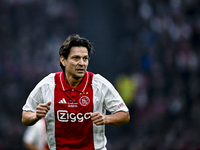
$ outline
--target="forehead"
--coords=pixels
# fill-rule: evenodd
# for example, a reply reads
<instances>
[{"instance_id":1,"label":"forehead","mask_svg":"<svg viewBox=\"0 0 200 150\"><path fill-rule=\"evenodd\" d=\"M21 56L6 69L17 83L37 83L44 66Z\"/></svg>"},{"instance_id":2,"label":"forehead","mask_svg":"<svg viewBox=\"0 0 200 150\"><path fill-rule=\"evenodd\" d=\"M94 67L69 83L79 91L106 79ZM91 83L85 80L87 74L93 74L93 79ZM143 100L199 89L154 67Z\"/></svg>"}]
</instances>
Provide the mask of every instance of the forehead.
<instances>
[{"instance_id":1,"label":"forehead","mask_svg":"<svg viewBox=\"0 0 200 150\"><path fill-rule=\"evenodd\" d=\"M88 55L88 51L86 47L81 47L83 46L78 47L80 46L74 46L76 47L71 47L70 51L69 56L78 55Z\"/></svg>"}]
</instances>

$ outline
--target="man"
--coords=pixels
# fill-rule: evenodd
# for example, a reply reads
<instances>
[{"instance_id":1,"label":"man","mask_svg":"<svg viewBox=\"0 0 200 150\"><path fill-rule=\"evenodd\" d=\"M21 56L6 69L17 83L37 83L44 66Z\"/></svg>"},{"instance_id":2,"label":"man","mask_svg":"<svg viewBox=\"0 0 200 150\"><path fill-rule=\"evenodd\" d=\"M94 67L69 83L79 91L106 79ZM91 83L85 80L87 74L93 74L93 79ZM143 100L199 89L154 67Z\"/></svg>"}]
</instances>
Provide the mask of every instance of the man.
<instances>
[{"instance_id":1,"label":"man","mask_svg":"<svg viewBox=\"0 0 200 150\"><path fill-rule=\"evenodd\" d=\"M47 137L49 148L53 150L106 150L105 125L112 125L116 126L128 123L130 118L128 110L122 99L111 83L101 76L102 75L92 73L87 71L87 67L89 62L89 58L92 52L93 48L88 40L78 35L70 35L61 46L59 51L60 59L60 65L63 71L50 74L41 81L37 85L30 94L23 108L22 121L24 125L32 125L45 116ZM112 113L106 116L106 110Z\"/></svg>"}]
</instances>

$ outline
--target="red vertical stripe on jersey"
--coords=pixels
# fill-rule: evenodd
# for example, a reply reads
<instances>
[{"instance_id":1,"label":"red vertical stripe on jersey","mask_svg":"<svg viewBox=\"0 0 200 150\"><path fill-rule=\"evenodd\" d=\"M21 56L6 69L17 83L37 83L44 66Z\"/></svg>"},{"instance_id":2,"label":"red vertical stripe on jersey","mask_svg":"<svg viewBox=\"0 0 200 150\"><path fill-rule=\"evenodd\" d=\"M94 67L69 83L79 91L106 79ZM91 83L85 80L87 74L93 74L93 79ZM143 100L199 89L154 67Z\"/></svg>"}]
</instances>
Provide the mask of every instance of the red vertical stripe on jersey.
<instances>
[{"instance_id":1,"label":"red vertical stripe on jersey","mask_svg":"<svg viewBox=\"0 0 200 150\"><path fill-rule=\"evenodd\" d=\"M66 82L64 84L63 80L63 76L62 79L63 73L59 72L55 74L55 88L54 101L55 123L55 131L56 149L59 150L94 150L93 129L93 124L88 114L89 112L93 112L93 99L92 80L93 74L88 72L87 72L80 85L76 88L69 88L69 84L68 86Z\"/></svg>"}]
</instances>

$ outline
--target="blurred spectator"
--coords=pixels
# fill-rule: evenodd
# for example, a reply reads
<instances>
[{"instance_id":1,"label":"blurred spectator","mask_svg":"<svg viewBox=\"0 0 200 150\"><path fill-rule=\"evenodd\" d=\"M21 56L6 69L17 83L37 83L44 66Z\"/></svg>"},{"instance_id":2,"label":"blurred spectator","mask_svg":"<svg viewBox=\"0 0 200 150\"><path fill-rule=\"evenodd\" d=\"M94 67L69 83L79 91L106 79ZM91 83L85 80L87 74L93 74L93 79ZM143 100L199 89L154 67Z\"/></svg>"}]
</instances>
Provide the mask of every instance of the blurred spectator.
<instances>
[{"instance_id":1,"label":"blurred spectator","mask_svg":"<svg viewBox=\"0 0 200 150\"><path fill-rule=\"evenodd\" d=\"M32 126L28 126L25 132L23 137L23 141L25 146L28 150L49 150L47 142L46 131L45 122L44 118L40 120L36 123L36 124Z\"/></svg>"},{"instance_id":2,"label":"blurred spectator","mask_svg":"<svg viewBox=\"0 0 200 150\"><path fill-rule=\"evenodd\" d=\"M122 74L118 76L116 80L116 87L119 92L119 93L126 104L129 106L133 103L133 101L135 94L137 86L137 85L136 81L127 75L123 74Z\"/></svg>"}]
</instances>

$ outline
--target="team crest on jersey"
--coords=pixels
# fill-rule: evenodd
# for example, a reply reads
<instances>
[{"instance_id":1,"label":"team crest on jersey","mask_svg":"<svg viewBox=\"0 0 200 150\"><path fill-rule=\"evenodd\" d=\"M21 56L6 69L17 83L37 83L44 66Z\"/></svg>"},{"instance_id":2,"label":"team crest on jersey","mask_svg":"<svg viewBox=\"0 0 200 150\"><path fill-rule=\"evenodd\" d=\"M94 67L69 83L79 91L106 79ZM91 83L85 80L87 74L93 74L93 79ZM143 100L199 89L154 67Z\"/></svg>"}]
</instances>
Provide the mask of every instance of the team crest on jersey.
<instances>
[{"instance_id":1,"label":"team crest on jersey","mask_svg":"<svg viewBox=\"0 0 200 150\"><path fill-rule=\"evenodd\" d=\"M89 97L85 96L83 96L79 99L79 103L83 106L87 106L90 102L90 101Z\"/></svg>"}]
</instances>

